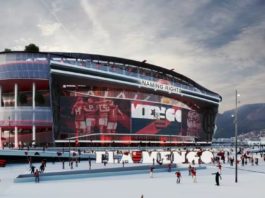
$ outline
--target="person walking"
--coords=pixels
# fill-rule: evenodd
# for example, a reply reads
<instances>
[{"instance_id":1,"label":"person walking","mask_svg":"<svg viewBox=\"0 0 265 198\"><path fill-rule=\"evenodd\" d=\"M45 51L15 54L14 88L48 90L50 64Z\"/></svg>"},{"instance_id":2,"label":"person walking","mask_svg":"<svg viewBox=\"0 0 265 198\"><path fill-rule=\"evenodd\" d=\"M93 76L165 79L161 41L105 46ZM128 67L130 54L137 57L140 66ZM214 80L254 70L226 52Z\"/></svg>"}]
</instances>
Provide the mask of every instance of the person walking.
<instances>
[{"instance_id":1,"label":"person walking","mask_svg":"<svg viewBox=\"0 0 265 198\"><path fill-rule=\"evenodd\" d=\"M91 170L91 159L89 157L88 161L89 165L89 170Z\"/></svg>"},{"instance_id":2,"label":"person walking","mask_svg":"<svg viewBox=\"0 0 265 198\"><path fill-rule=\"evenodd\" d=\"M220 162L219 162L217 166L220 174L221 174L222 168L222 166Z\"/></svg>"},{"instance_id":3,"label":"person walking","mask_svg":"<svg viewBox=\"0 0 265 198\"><path fill-rule=\"evenodd\" d=\"M171 172L172 166L172 164L170 162L168 165L168 172Z\"/></svg>"},{"instance_id":4,"label":"person walking","mask_svg":"<svg viewBox=\"0 0 265 198\"><path fill-rule=\"evenodd\" d=\"M192 177L193 181L193 183L197 183L196 171L195 167L192 167L191 172Z\"/></svg>"},{"instance_id":5,"label":"person walking","mask_svg":"<svg viewBox=\"0 0 265 198\"><path fill-rule=\"evenodd\" d=\"M193 166L189 165L188 170L188 175L190 176L191 175L192 167Z\"/></svg>"},{"instance_id":6,"label":"person walking","mask_svg":"<svg viewBox=\"0 0 265 198\"><path fill-rule=\"evenodd\" d=\"M70 164L70 168L73 169L73 160L71 160Z\"/></svg>"},{"instance_id":7,"label":"person walking","mask_svg":"<svg viewBox=\"0 0 265 198\"><path fill-rule=\"evenodd\" d=\"M35 172L34 171L35 183L39 183L39 170L37 168Z\"/></svg>"},{"instance_id":8,"label":"person walking","mask_svg":"<svg viewBox=\"0 0 265 198\"><path fill-rule=\"evenodd\" d=\"M175 174L177 178L176 183L178 183L179 185L180 181L181 175L180 171L177 171Z\"/></svg>"},{"instance_id":9,"label":"person walking","mask_svg":"<svg viewBox=\"0 0 265 198\"><path fill-rule=\"evenodd\" d=\"M40 166L40 170L42 174L43 173L45 169L45 166L43 162Z\"/></svg>"},{"instance_id":10,"label":"person walking","mask_svg":"<svg viewBox=\"0 0 265 198\"><path fill-rule=\"evenodd\" d=\"M31 174L34 174L35 170L35 166L31 165Z\"/></svg>"},{"instance_id":11,"label":"person walking","mask_svg":"<svg viewBox=\"0 0 265 198\"><path fill-rule=\"evenodd\" d=\"M150 178L153 178L154 166L151 166L150 169Z\"/></svg>"},{"instance_id":12,"label":"person walking","mask_svg":"<svg viewBox=\"0 0 265 198\"><path fill-rule=\"evenodd\" d=\"M76 158L75 161L76 167L78 167L78 158Z\"/></svg>"},{"instance_id":13,"label":"person walking","mask_svg":"<svg viewBox=\"0 0 265 198\"><path fill-rule=\"evenodd\" d=\"M221 175L218 170L215 174L214 172L213 175L215 175L215 181L217 186L221 185L220 184L220 180L218 179L222 179Z\"/></svg>"}]
</instances>

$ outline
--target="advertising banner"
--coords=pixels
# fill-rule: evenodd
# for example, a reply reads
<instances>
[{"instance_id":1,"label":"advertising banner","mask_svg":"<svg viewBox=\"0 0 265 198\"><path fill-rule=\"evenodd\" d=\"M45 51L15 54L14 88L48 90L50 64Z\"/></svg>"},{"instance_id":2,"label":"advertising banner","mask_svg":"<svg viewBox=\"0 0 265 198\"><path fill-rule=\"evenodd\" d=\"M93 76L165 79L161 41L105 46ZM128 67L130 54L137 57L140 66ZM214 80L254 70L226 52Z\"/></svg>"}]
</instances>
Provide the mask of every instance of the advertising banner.
<instances>
[{"instance_id":1,"label":"advertising banner","mask_svg":"<svg viewBox=\"0 0 265 198\"><path fill-rule=\"evenodd\" d=\"M176 135L180 135L182 124L182 112L181 108L175 106L158 104L154 103L144 102L132 102L131 105L132 132L138 134L159 134Z\"/></svg>"}]
</instances>

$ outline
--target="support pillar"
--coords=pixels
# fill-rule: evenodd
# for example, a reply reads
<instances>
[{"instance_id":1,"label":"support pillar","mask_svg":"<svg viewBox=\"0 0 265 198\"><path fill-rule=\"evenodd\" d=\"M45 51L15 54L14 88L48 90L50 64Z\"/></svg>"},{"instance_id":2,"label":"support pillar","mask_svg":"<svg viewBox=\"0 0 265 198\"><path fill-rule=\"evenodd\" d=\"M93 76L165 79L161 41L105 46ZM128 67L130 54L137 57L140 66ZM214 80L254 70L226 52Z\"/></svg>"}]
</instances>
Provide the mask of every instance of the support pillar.
<instances>
[{"instance_id":1,"label":"support pillar","mask_svg":"<svg viewBox=\"0 0 265 198\"><path fill-rule=\"evenodd\" d=\"M18 87L17 83L15 83L14 90L15 106L14 104L15 110L15 126L14 131L15 129L14 140L14 148L17 149L18 147L18 129L16 125L17 115L17 110L16 112L17 108L18 94Z\"/></svg>"},{"instance_id":2,"label":"support pillar","mask_svg":"<svg viewBox=\"0 0 265 198\"><path fill-rule=\"evenodd\" d=\"M17 108L18 94L18 87L17 83L15 83L14 90L14 95L15 97L14 98L15 102L14 107Z\"/></svg>"},{"instance_id":3,"label":"support pillar","mask_svg":"<svg viewBox=\"0 0 265 198\"><path fill-rule=\"evenodd\" d=\"M0 149L3 149L2 136L2 129L0 126ZM0 107L2 107L2 86L0 86Z\"/></svg>"},{"instance_id":4,"label":"support pillar","mask_svg":"<svg viewBox=\"0 0 265 198\"><path fill-rule=\"evenodd\" d=\"M36 105L35 101L36 91L36 86L35 82L33 82L32 87L32 103L33 115L32 122L33 120L32 129L32 145L35 146L36 142L36 133L35 118L35 109Z\"/></svg>"},{"instance_id":5,"label":"support pillar","mask_svg":"<svg viewBox=\"0 0 265 198\"><path fill-rule=\"evenodd\" d=\"M16 149L19 148L18 143L18 128L16 125L14 129L15 129L14 145L15 150Z\"/></svg>"},{"instance_id":6,"label":"support pillar","mask_svg":"<svg viewBox=\"0 0 265 198\"><path fill-rule=\"evenodd\" d=\"M36 106L35 102L36 90L36 86L35 82L33 82L32 87L32 106L33 110L35 110L35 106Z\"/></svg>"},{"instance_id":7,"label":"support pillar","mask_svg":"<svg viewBox=\"0 0 265 198\"><path fill-rule=\"evenodd\" d=\"M0 84L0 107L2 107L2 86Z\"/></svg>"},{"instance_id":8,"label":"support pillar","mask_svg":"<svg viewBox=\"0 0 265 198\"><path fill-rule=\"evenodd\" d=\"M3 149L2 136L2 127L0 127L0 149Z\"/></svg>"}]
</instances>

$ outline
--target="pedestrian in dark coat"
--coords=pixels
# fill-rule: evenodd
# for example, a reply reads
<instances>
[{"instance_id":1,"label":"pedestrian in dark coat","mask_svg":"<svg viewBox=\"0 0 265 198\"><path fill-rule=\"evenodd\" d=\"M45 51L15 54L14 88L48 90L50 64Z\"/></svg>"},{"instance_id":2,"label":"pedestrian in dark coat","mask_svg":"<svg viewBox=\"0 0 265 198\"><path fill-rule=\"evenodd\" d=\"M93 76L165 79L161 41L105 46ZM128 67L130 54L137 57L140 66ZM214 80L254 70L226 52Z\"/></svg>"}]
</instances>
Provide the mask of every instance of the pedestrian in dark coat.
<instances>
[{"instance_id":1,"label":"pedestrian in dark coat","mask_svg":"<svg viewBox=\"0 0 265 198\"><path fill-rule=\"evenodd\" d=\"M219 180L220 181L219 179L222 179L221 174L217 171L216 173L212 173L215 175L215 181L217 186L221 185L220 184Z\"/></svg>"},{"instance_id":2,"label":"pedestrian in dark coat","mask_svg":"<svg viewBox=\"0 0 265 198\"><path fill-rule=\"evenodd\" d=\"M31 174L34 174L35 170L35 166L31 165Z\"/></svg>"}]
</instances>

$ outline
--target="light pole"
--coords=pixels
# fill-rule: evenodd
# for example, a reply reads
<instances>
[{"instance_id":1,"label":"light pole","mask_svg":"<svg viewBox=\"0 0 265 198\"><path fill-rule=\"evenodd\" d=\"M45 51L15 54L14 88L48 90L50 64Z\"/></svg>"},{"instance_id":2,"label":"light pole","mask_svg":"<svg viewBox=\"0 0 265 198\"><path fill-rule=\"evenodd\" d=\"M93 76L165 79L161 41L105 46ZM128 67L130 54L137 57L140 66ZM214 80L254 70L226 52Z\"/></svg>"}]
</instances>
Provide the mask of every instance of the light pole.
<instances>
[{"instance_id":1,"label":"light pole","mask_svg":"<svg viewBox=\"0 0 265 198\"><path fill-rule=\"evenodd\" d=\"M8 129L9 135L8 146L10 149L10 116L8 116Z\"/></svg>"},{"instance_id":2,"label":"light pole","mask_svg":"<svg viewBox=\"0 0 265 198\"><path fill-rule=\"evenodd\" d=\"M235 92L235 118L234 122L235 126L235 183L239 182L238 181L238 170L237 155L237 147L238 147L237 143L238 127L238 97L239 95L236 89Z\"/></svg>"}]
</instances>

